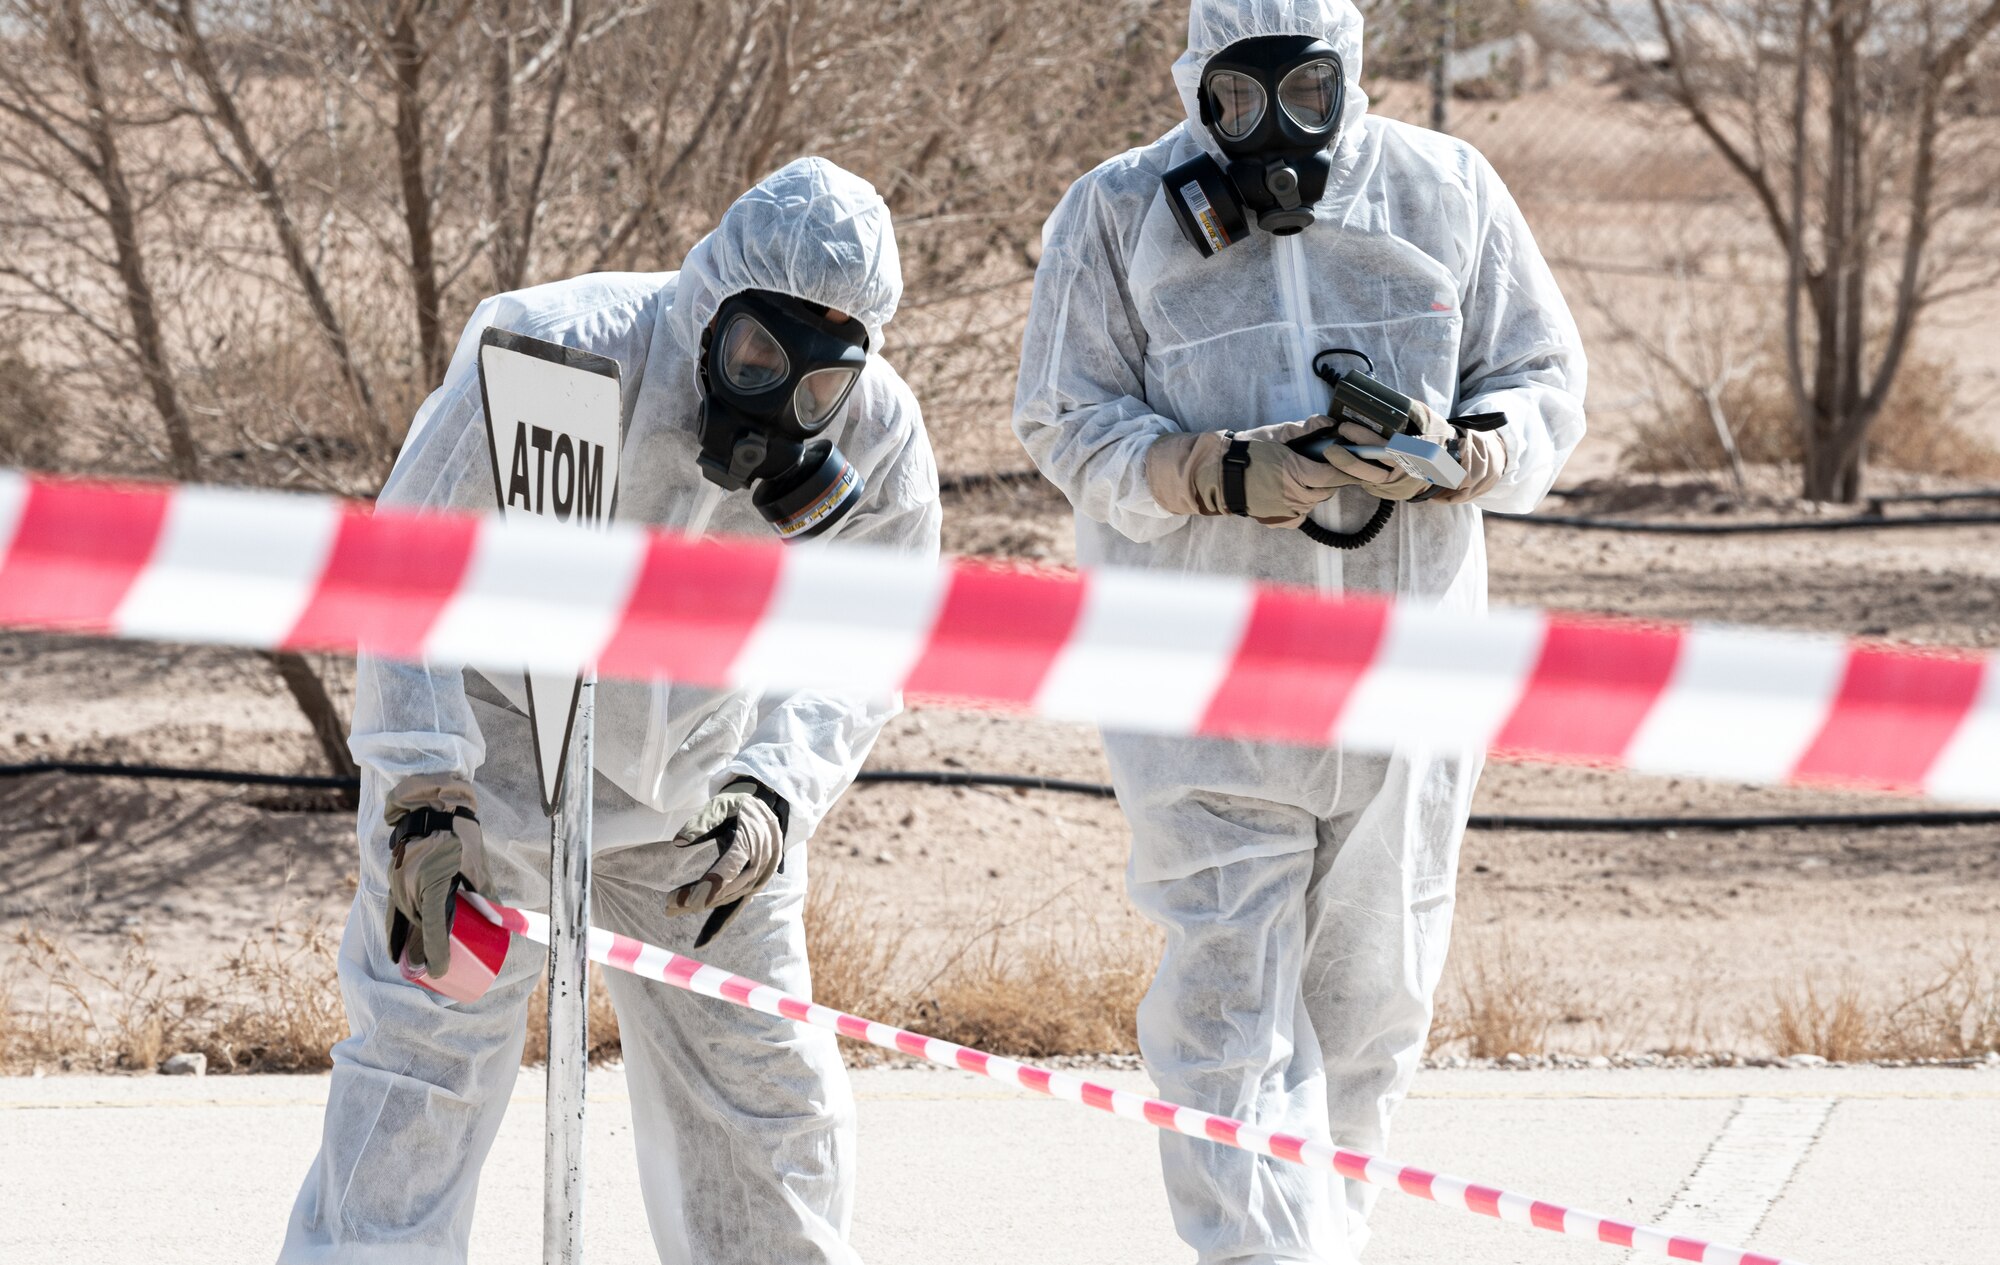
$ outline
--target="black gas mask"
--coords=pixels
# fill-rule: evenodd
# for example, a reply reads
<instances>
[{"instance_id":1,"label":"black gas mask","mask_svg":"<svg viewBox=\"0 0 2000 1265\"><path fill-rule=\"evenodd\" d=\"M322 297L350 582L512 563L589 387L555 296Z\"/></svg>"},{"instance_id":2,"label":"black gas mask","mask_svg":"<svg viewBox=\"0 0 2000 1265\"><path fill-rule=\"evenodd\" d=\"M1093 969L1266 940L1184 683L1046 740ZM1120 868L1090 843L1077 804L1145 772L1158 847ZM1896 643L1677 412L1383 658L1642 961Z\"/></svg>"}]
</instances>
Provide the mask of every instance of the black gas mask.
<instances>
[{"instance_id":1,"label":"black gas mask","mask_svg":"<svg viewBox=\"0 0 2000 1265\"><path fill-rule=\"evenodd\" d=\"M1226 167L1205 153L1167 172L1162 179L1168 203L1184 235L1207 257L1247 235L1250 224L1277 235L1295 234L1313 222L1313 207L1324 194L1344 104L1345 77L1337 52L1323 40L1303 34L1244 39L1219 51L1204 67L1198 93L1200 117L1228 161Z\"/></svg>"},{"instance_id":2,"label":"black gas mask","mask_svg":"<svg viewBox=\"0 0 2000 1265\"><path fill-rule=\"evenodd\" d=\"M752 502L785 540L802 539L822 534L854 508L864 488L862 476L829 440L818 437L838 414L866 364L868 337L859 319L832 320L824 307L770 291L748 290L725 299L702 338L698 371L703 397L699 426L701 470L710 481L732 491L755 484Z\"/></svg>"}]
</instances>

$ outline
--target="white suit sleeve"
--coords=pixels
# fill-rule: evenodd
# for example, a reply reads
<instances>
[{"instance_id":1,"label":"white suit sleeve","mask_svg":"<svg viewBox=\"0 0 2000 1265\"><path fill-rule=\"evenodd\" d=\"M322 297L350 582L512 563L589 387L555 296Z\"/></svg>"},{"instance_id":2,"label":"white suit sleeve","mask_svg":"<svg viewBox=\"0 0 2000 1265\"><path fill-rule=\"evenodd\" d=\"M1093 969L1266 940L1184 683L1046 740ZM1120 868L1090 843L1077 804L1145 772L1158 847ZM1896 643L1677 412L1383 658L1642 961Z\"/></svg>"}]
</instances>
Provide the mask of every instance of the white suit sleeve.
<instances>
[{"instance_id":1,"label":"white suit sleeve","mask_svg":"<svg viewBox=\"0 0 2000 1265\"><path fill-rule=\"evenodd\" d=\"M466 699L461 665L394 662L364 653L357 657L356 698L349 746L354 758L392 784L414 774L452 774L470 780L484 759L483 741ZM494 495L475 357L480 332L498 318L491 298L476 311L463 334L443 385L421 405L393 470L376 503L401 509L492 511Z\"/></svg>"},{"instance_id":2,"label":"white suit sleeve","mask_svg":"<svg viewBox=\"0 0 2000 1265\"><path fill-rule=\"evenodd\" d=\"M863 766L881 730L901 709L900 696L866 701L814 690L769 693L760 700L758 722L747 743L717 777L716 789L738 776L749 775L782 796L790 807L787 844L808 839ZM935 464L914 399L901 390L897 406L911 422L896 453L880 466L856 511L835 532L835 542L874 545L934 563L939 556L941 517Z\"/></svg>"},{"instance_id":3,"label":"white suit sleeve","mask_svg":"<svg viewBox=\"0 0 2000 1265\"><path fill-rule=\"evenodd\" d=\"M1123 246L1113 238L1114 221L1101 202L1094 178L1086 176L1071 187L1047 223L1024 340L1013 422L1016 433L1042 474L1059 487L1077 511L1143 543L1169 534L1188 520L1163 509L1151 495L1144 473L1145 452L1156 438L1182 428L1147 405L1144 387L1145 335L1127 288Z\"/></svg>"},{"instance_id":4,"label":"white suit sleeve","mask_svg":"<svg viewBox=\"0 0 2000 1265\"><path fill-rule=\"evenodd\" d=\"M1528 513L1543 499L1585 431L1586 362L1580 335L1554 278L1513 198L1484 158L1474 157L1479 219L1477 246L1464 293L1458 414L1505 413L1509 422L1499 433L1507 449L1507 466L1497 486L1475 502L1484 509L1507 513Z\"/></svg>"}]
</instances>

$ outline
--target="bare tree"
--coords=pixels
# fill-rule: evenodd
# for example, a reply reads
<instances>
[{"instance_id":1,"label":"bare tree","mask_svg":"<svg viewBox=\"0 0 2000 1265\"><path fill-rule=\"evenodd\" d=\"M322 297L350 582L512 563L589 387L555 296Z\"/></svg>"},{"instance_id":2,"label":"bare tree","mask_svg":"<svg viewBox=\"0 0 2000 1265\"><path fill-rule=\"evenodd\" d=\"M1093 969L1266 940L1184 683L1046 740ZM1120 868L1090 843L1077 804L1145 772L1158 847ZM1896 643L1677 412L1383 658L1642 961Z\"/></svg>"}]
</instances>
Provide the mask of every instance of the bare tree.
<instances>
[{"instance_id":1,"label":"bare tree","mask_svg":"<svg viewBox=\"0 0 2000 1265\"><path fill-rule=\"evenodd\" d=\"M132 363L145 384L168 443L169 468L177 479L198 478L200 463L192 426L169 362L163 321L142 242L142 195L134 189L121 143L127 131L170 122L172 117L133 117L108 92L96 33L81 0L8 0L6 10L39 58L0 58L0 111L20 125L0 132L0 164L16 174L15 197L47 199L42 214L30 216L66 255L38 268L26 250L11 250L0 269L55 312L95 334ZM102 308L74 278L90 275L90 288L117 295L115 306Z\"/></svg>"},{"instance_id":2,"label":"bare tree","mask_svg":"<svg viewBox=\"0 0 2000 1265\"><path fill-rule=\"evenodd\" d=\"M253 134L241 96L240 78L228 72L194 0L141 0L140 13L158 23L168 35L163 55L178 81L190 88L180 102L202 124L202 132L220 168L241 184L269 224L287 268L369 433L386 449L392 449L396 437L377 402L375 392L348 334L345 322L335 309L322 270L309 251L290 196L281 184L268 148Z\"/></svg>"},{"instance_id":3,"label":"bare tree","mask_svg":"<svg viewBox=\"0 0 2000 1265\"><path fill-rule=\"evenodd\" d=\"M1607 286L1590 267L1578 269L1577 277L1587 302L1617 337L1635 349L1642 358L1651 404L1662 435L1672 435L1690 405L1700 410L1740 499L1747 491L1746 469L1730 408L1736 387L1762 366L1766 345L1746 330L1755 328L1754 314L1745 311L1745 292L1763 297L1770 287L1744 285L1741 261L1704 236L1682 228L1664 262L1665 277L1635 286L1629 276Z\"/></svg>"},{"instance_id":4,"label":"bare tree","mask_svg":"<svg viewBox=\"0 0 2000 1265\"><path fill-rule=\"evenodd\" d=\"M1996 171L1990 144L1958 143L1975 132L1962 95L1973 60L2000 27L2000 0L1649 0L1654 23L1668 50L1667 93L1748 187L1787 260L1785 292L1787 366L1805 453L1803 491L1810 499L1851 502L1861 494L1869 428L1880 415L1925 309L1944 298L1994 283L1998 251L1992 230L1964 213L1991 204Z\"/></svg>"},{"instance_id":5,"label":"bare tree","mask_svg":"<svg viewBox=\"0 0 2000 1265\"><path fill-rule=\"evenodd\" d=\"M124 143L129 132L179 121L179 110L136 116L107 89L97 29L82 0L12 0L14 15L39 37L46 58L33 69L0 62L0 110L28 128L3 132L5 165L34 177L44 192L98 224L96 240L67 231L56 234L82 257L104 265L104 288L116 294L124 319L122 327L91 307L80 290L21 262L0 263L0 270L77 324L96 333L136 364L169 442L168 470L179 480L193 480L202 474L201 454L169 346L167 324L150 276L144 208L128 174ZM300 654L260 651L294 697L335 773L352 775L356 769L345 743L345 725L317 673ZM42 223L62 223L59 215Z\"/></svg>"}]
</instances>

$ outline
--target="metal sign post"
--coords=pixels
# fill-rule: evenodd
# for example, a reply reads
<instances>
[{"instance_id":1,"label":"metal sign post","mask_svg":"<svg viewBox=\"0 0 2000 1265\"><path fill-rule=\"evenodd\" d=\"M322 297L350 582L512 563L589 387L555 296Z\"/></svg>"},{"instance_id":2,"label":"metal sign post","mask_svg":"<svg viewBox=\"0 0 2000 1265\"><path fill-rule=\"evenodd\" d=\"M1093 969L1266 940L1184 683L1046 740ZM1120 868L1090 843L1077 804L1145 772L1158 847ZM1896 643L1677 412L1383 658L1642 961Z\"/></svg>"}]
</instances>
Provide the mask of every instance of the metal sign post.
<instances>
[{"instance_id":1,"label":"metal sign post","mask_svg":"<svg viewBox=\"0 0 2000 1265\"><path fill-rule=\"evenodd\" d=\"M553 816L550 864L546 1111L544 1218L544 1260L547 1265L582 1265L582 1236L585 1085L588 1055L588 935L591 919L590 868L595 680L587 676L581 683L572 723L561 805Z\"/></svg>"},{"instance_id":2,"label":"metal sign post","mask_svg":"<svg viewBox=\"0 0 2000 1265\"><path fill-rule=\"evenodd\" d=\"M588 1040L588 951L593 769L594 675L531 670L512 680L494 682L506 694L516 683L529 720L545 809L551 821L544 1215L545 1265L582 1265L584 1115ZM586 530L602 530L614 519L624 424L619 367L610 358L490 327L481 336L479 371L496 498L506 518L533 518Z\"/></svg>"}]
</instances>

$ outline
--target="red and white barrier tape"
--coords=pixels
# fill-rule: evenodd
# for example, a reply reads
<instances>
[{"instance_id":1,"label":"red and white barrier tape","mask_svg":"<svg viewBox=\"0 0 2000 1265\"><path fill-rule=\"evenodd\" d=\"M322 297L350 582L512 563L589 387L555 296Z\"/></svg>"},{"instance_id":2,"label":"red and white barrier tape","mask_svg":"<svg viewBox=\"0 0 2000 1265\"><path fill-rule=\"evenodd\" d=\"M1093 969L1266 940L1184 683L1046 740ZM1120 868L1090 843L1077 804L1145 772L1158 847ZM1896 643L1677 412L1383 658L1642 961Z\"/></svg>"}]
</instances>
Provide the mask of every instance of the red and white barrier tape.
<instances>
[{"instance_id":1,"label":"red and white barrier tape","mask_svg":"<svg viewBox=\"0 0 2000 1265\"><path fill-rule=\"evenodd\" d=\"M799 687L969 703L1142 731L1386 749L1430 743L1484 747L1502 755L1753 781L1857 785L1967 801L2000 802L2000 672L1989 653L1909 651L1805 634L1643 624L1514 610L1474 619L1376 599L1339 599L1232 578L1111 570L1075 575L920 562L875 550L689 539L625 526L600 534L488 517L380 512L323 498L206 489L69 483L0 472L0 624L261 647L351 650L500 669L572 670L595 662L603 675L731 686Z\"/></svg>"},{"instance_id":2,"label":"red and white barrier tape","mask_svg":"<svg viewBox=\"0 0 2000 1265\"><path fill-rule=\"evenodd\" d=\"M1677 1260L1716 1265L1802 1265L1795 1261L1613 1219L1284 1133L1263 1130L1236 1119L1205 1113L1064 1073L1039 1068L818 1005L639 940L592 927L588 956L600 964L759 1012L832 1031L842 1036L1173 1132L1361 1181L1493 1218ZM544 945L549 939L547 915L500 905L468 892L464 897L505 930Z\"/></svg>"}]
</instances>

